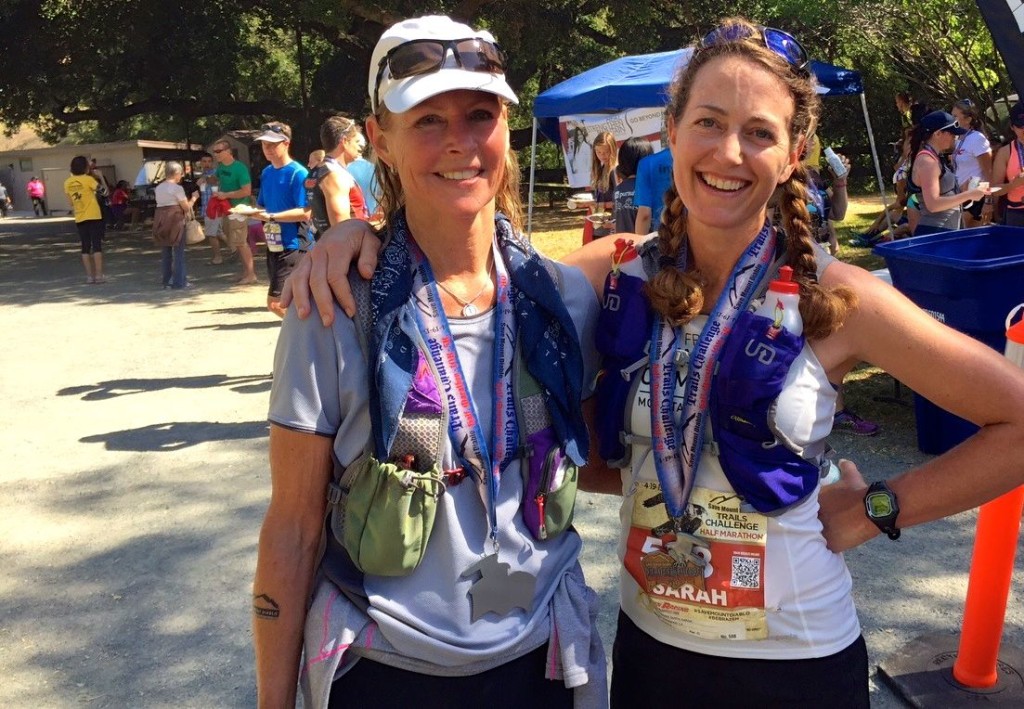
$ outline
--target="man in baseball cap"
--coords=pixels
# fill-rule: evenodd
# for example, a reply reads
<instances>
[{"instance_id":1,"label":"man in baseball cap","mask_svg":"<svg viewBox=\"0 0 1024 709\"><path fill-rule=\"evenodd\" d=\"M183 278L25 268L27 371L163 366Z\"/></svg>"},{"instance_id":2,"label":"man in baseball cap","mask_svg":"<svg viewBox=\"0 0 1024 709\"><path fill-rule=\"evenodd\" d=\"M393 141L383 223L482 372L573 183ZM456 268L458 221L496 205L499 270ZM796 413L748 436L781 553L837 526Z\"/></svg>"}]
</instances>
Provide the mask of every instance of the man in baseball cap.
<instances>
[{"instance_id":1,"label":"man in baseball cap","mask_svg":"<svg viewBox=\"0 0 1024 709\"><path fill-rule=\"evenodd\" d=\"M289 125L279 122L274 121L261 125L261 133L254 138L255 141L260 141L270 143L290 142L292 134Z\"/></svg>"},{"instance_id":2,"label":"man in baseball cap","mask_svg":"<svg viewBox=\"0 0 1024 709\"><path fill-rule=\"evenodd\" d=\"M299 223L309 220L310 211L307 205L305 183L308 172L301 164L293 160L289 153L292 131L287 124L275 121L264 124L255 139L262 144L264 155L270 164L262 172L257 205L262 209L256 216L263 221L267 248L266 256L269 280L267 303L270 311L283 318L285 312L279 302L284 280L302 258L303 253L300 249Z\"/></svg>"}]
</instances>

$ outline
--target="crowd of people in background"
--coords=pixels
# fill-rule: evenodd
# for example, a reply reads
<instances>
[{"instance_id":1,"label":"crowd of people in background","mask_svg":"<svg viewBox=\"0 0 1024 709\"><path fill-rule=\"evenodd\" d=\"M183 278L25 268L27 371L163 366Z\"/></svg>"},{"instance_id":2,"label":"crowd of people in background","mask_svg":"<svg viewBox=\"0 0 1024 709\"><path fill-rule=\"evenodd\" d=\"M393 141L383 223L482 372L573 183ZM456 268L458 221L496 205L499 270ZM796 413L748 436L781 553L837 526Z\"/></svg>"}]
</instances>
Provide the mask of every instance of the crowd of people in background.
<instances>
[{"instance_id":1,"label":"crowd of people in background","mask_svg":"<svg viewBox=\"0 0 1024 709\"><path fill-rule=\"evenodd\" d=\"M259 145L268 164L261 172L257 192L249 166L238 158L229 140L217 140L195 162L164 161L158 183L150 189L153 199L145 198L125 180L111 181L94 159L80 154L73 159L64 187L78 231L87 285L107 283L103 261L103 243L108 231L126 229L129 216L133 227L143 221L147 201L153 206L151 236L161 251L161 285L169 289L188 289L185 229L193 220L210 251L209 265L219 266L231 258L239 264L235 285L258 284L254 253L258 243L265 243L268 279L267 308L284 317L278 302L284 280L321 232L339 221L351 218L368 220L379 218L375 164L362 156L367 144L359 125L347 117L333 116L324 121L319 134L323 147L310 153L308 168L291 157L291 126L275 120L264 124L252 140ZM34 175L25 186L36 216L49 216L45 183ZM0 183L0 215L6 216L12 202L6 188Z\"/></svg>"},{"instance_id":2,"label":"crowd of people in background","mask_svg":"<svg viewBox=\"0 0 1024 709\"><path fill-rule=\"evenodd\" d=\"M896 197L862 234L855 235L850 245L868 247L893 239L992 224L1019 225L1024 222L1024 102L1018 102L1009 109L1007 139L995 150L983 126L984 114L970 98L957 101L948 110L935 110L905 93L898 93L895 102L905 130L893 145L896 154L892 183ZM612 132L600 132L591 145L590 191L594 201L588 203L583 242L615 232L644 235L658 227L663 206L663 197L671 180L671 155L666 149L654 152L650 141L635 137L618 144ZM839 247L835 223L844 220L847 176L820 169L821 144L817 135L812 137L803 164L809 175L809 211L815 223L817 241L835 255ZM837 155L849 171L849 159Z\"/></svg>"},{"instance_id":3,"label":"crowd of people in background","mask_svg":"<svg viewBox=\"0 0 1024 709\"><path fill-rule=\"evenodd\" d=\"M269 280L268 307L281 316L282 312L276 304L281 284L299 257L328 227L344 219L357 218L379 223L381 216L375 163L362 157L367 144L359 124L345 116L330 116L320 128L321 149L313 150L305 168L289 155L291 127L279 122L266 123L257 138L269 163L260 180L270 191L255 198L250 171L226 139L215 142L194 167L186 162L179 180L188 198L195 192L212 265L225 263L225 252L239 263L238 285L258 283L253 251L258 242L266 242ZM1009 137L994 148L982 125L983 114L969 98L955 102L949 112L934 109L902 92L894 101L905 126L900 139L893 144L896 155L892 182L896 197L863 233L853 236L852 246L868 246L906 236L999 223L1024 225L1024 103L1018 101L1009 111ZM665 193L672 180L671 152L645 139L633 137L618 145L614 134L604 130L593 139L590 175L592 198L584 225L584 242L614 233L648 234L660 224ZM85 172L73 172L65 186L81 237L87 284L105 283L102 262L102 235L109 230L123 230L130 215L133 227L140 217L132 186L124 179L111 184L93 159L77 156L74 165L85 159ZM817 240L835 256L839 247L835 225L845 217L846 179L820 167L821 144L815 135L802 162L809 177L809 209ZM48 216L45 183L34 175L25 186L36 216ZM0 184L0 213L5 217L13 202L7 189ZM286 175L295 182L285 191L274 179ZM88 196L81 190L86 175L95 185Z\"/></svg>"},{"instance_id":4,"label":"crowd of people in background","mask_svg":"<svg viewBox=\"0 0 1024 709\"><path fill-rule=\"evenodd\" d=\"M165 163L163 180L155 187L156 209L153 225L153 238L164 251L162 278L164 287L176 289L192 287L186 276L184 243L185 213L195 216L196 203L205 239L210 246L210 265L223 265L229 256L239 263L236 285L258 284L254 253L257 244L265 243L268 280L267 306L273 313L284 315L277 303L283 282L318 234L332 224L347 218L371 219L377 210L374 164L362 157L366 144L358 123L342 116L332 116L321 125L320 137L324 148L312 151L305 167L290 155L292 136L290 125L275 121L264 124L253 140L260 145L268 165L261 172L257 192L249 168L237 156L228 140L217 140L194 168L174 162ZM96 207L101 210L101 221L113 228L122 228L132 199L130 186L122 180L111 189L93 163L88 171L96 183Z\"/></svg>"},{"instance_id":5,"label":"crowd of people in background","mask_svg":"<svg viewBox=\"0 0 1024 709\"><path fill-rule=\"evenodd\" d=\"M901 92L894 101L904 124L903 135L893 145L897 154L892 181L896 198L852 244L866 247L904 237L993 224L1020 225L1024 194L1024 179L1021 175L1022 158L1014 165L1011 156L1019 156L1024 124L1024 102L1019 101L1009 108L1007 136L993 154L992 142L983 127L983 113L971 99L956 101L948 111L936 109Z\"/></svg>"}]
</instances>

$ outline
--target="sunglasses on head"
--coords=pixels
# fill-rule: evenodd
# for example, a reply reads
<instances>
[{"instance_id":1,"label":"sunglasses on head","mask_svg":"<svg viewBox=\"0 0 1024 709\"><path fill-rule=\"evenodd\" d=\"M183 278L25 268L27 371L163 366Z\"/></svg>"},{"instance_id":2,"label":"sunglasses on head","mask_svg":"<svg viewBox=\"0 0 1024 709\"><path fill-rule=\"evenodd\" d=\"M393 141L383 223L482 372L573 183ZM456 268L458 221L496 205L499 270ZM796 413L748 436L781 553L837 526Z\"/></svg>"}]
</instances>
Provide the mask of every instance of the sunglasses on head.
<instances>
[{"instance_id":1,"label":"sunglasses on head","mask_svg":"<svg viewBox=\"0 0 1024 709\"><path fill-rule=\"evenodd\" d=\"M287 135L284 130L282 126L273 124L264 124L260 127L262 131L269 131L283 135Z\"/></svg>"},{"instance_id":2,"label":"sunglasses on head","mask_svg":"<svg viewBox=\"0 0 1024 709\"><path fill-rule=\"evenodd\" d=\"M393 81L413 76L437 72L443 67L449 50L451 50L459 67L468 71L487 73L505 73L506 57L498 44L478 38L468 38L456 40L434 40L430 39L412 40L390 50L380 61L374 89L374 108L379 107L379 88L384 76L384 71L388 70Z\"/></svg>"},{"instance_id":3,"label":"sunglasses on head","mask_svg":"<svg viewBox=\"0 0 1024 709\"><path fill-rule=\"evenodd\" d=\"M702 49L710 47L759 37L766 48L780 56L796 69L805 70L809 61L807 52L797 39L787 32L774 28L760 26L753 28L742 25L726 25L717 28L708 33L700 42L698 49Z\"/></svg>"}]
</instances>

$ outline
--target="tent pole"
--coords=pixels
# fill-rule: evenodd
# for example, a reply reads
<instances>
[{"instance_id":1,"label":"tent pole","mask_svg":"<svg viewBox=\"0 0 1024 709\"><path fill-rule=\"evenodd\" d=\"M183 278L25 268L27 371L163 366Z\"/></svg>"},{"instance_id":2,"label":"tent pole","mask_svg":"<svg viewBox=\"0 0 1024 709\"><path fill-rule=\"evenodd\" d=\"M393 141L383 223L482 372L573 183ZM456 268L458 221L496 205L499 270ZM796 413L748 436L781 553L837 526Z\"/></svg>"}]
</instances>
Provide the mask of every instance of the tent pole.
<instances>
[{"instance_id":1,"label":"tent pole","mask_svg":"<svg viewBox=\"0 0 1024 709\"><path fill-rule=\"evenodd\" d=\"M888 207L883 178L874 138L867 105L865 92L859 93L870 146L872 155L882 203L884 216L891 236L895 238L894 228L889 215Z\"/></svg>"},{"instance_id":2,"label":"tent pole","mask_svg":"<svg viewBox=\"0 0 1024 709\"><path fill-rule=\"evenodd\" d=\"M532 128L532 138L528 202L527 236L532 239L532 220L534 200L535 170L538 120L534 117Z\"/></svg>"}]
</instances>

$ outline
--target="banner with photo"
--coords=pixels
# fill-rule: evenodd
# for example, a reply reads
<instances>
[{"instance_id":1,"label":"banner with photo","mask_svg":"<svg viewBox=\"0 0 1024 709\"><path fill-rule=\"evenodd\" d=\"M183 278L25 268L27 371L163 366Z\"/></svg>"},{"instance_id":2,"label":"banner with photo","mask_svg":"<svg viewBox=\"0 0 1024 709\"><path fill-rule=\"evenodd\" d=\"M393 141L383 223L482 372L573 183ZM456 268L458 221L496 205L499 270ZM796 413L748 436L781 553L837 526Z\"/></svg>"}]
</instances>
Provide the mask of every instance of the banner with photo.
<instances>
[{"instance_id":1,"label":"banner with photo","mask_svg":"<svg viewBox=\"0 0 1024 709\"><path fill-rule=\"evenodd\" d=\"M559 130L569 185L575 188L585 188L589 186L593 143L599 134L605 131L613 133L619 146L630 138L637 137L648 139L655 153L662 149L660 134L665 107L632 109L616 114L580 114L559 117Z\"/></svg>"}]
</instances>

